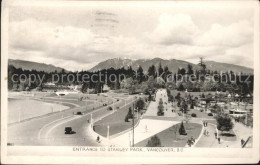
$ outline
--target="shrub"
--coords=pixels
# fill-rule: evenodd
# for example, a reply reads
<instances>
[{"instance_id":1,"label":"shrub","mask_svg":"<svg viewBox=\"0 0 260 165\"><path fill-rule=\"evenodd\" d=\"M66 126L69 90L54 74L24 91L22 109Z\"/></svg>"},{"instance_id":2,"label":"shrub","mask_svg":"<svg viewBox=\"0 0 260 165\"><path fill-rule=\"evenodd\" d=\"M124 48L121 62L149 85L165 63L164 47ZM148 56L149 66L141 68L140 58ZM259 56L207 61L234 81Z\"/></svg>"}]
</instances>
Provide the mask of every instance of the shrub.
<instances>
[{"instance_id":1,"label":"shrub","mask_svg":"<svg viewBox=\"0 0 260 165\"><path fill-rule=\"evenodd\" d=\"M219 115L216 117L217 123L217 129L223 131L228 131L232 129L233 127L233 122L232 122L230 117L227 115Z\"/></svg>"},{"instance_id":2,"label":"shrub","mask_svg":"<svg viewBox=\"0 0 260 165\"><path fill-rule=\"evenodd\" d=\"M128 115L126 115L125 118L125 122L129 122Z\"/></svg>"},{"instance_id":3,"label":"shrub","mask_svg":"<svg viewBox=\"0 0 260 165\"><path fill-rule=\"evenodd\" d=\"M140 110L139 111L143 109L145 105L145 103L143 99L139 98L137 102L136 103L136 109Z\"/></svg>"},{"instance_id":4,"label":"shrub","mask_svg":"<svg viewBox=\"0 0 260 165\"><path fill-rule=\"evenodd\" d=\"M192 117L196 117L198 116L194 113L192 113L191 115Z\"/></svg>"},{"instance_id":5,"label":"shrub","mask_svg":"<svg viewBox=\"0 0 260 165\"><path fill-rule=\"evenodd\" d=\"M161 147L161 142L159 138L155 135L156 136L151 137L151 138L148 142L146 146L147 147Z\"/></svg>"}]
</instances>

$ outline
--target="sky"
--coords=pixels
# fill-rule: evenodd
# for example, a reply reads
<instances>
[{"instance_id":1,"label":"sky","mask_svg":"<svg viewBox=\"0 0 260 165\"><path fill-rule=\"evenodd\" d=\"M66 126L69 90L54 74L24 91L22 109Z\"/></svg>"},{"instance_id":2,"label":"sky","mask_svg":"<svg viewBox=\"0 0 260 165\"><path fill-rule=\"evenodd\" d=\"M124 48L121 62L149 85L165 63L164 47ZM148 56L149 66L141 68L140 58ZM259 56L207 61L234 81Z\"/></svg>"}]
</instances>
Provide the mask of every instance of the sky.
<instances>
[{"instance_id":1,"label":"sky","mask_svg":"<svg viewBox=\"0 0 260 165\"><path fill-rule=\"evenodd\" d=\"M194 63L198 63L200 56L207 60L229 63L253 68L254 50L254 10L249 7L221 7L217 5L201 6L192 5L180 6L174 3L150 5L146 4L138 4L126 5L122 2L118 4L111 3L102 5L45 5L33 5L25 6L16 5L9 8L9 58L16 59L26 60L55 65L72 71L81 70L86 70L105 60L113 58L144 59L149 59L157 57L165 59L174 59L183 60Z\"/></svg>"}]
</instances>

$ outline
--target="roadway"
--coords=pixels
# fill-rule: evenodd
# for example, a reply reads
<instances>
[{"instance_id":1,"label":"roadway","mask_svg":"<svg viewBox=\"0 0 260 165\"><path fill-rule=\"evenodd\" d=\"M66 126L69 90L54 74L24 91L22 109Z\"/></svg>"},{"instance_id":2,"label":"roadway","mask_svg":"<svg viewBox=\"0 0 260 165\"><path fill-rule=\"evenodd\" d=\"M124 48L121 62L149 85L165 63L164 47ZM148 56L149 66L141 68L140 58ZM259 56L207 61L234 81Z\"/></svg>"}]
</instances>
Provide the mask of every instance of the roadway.
<instances>
[{"instance_id":1,"label":"roadway","mask_svg":"<svg viewBox=\"0 0 260 165\"><path fill-rule=\"evenodd\" d=\"M89 124L87 119L90 119L90 115L92 112L92 119L96 120L110 114L111 112L107 110L107 106L103 106L97 109L87 108L85 106L81 107L74 107L60 112L42 116L26 121L8 126L8 143L14 145L26 145L30 146L41 145L74 145L97 146L101 144L96 143L94 138L89 135L87 128ZM114 103L113 107L121 107L124 105L132 102L132 99L125 100L121 99ZM69 125L75 132L75 134L70 134L68 135L64 134L64 128ZM72 115L77 112L82 111L85 113L82 115ZM48 98L48 102L49 100L52 98Z\"/></svg>"}]
</instances>

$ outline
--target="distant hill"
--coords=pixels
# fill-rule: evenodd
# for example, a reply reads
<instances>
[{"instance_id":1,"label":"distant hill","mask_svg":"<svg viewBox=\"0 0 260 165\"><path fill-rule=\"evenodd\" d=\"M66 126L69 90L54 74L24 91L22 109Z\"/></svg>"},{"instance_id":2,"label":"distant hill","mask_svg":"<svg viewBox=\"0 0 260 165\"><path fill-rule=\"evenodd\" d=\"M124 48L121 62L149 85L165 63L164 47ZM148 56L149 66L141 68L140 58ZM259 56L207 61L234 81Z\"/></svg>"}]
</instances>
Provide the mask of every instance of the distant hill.
<instances>
[{"instance_id":1,"label":"distant hill","mask_svg":"<svg viewBox=\"0 0 260 165\"><path fill-rule=\"evenodd\" d=\"M213 61L205 61L205 63L208 69L212 70L223 71L228 71L232 70L233 72L237 72L248 73L253 74L253 69L251 68L246 67L232 64L224 63L217 62Z\"/></svg>"},{"instance_id":2,"label":"distant hill","mask_svg":"<svg viewBox=\"0 0 260 165\"><path fill-rule=\"evenodd\" d=\"M47 64L34 62L21 60L13 59L8 59L8 65L12 65L17 68L22 68L24 70L34 70L32 69L39 71L44 71L49 73L50 72L54 72L56 69L58 73L59 72L64 68L53 66L55 65L49 65Z\"/></svg>"},{"instance_id":3,"label":"distant hill","mask_svg":"<svg viewBox=\"0 0 260 165\"><path fill-rule=\"evenodd\" d=\"M162 66L162 67L167 66L168 66L169 70L175 73L177 72L178 68L184 68L186 69L188 64L191 64L193 67L193 69L197 69L200 67L196 64L194 64L186 61L173 59L168 60L159 58L147 59L143 59L135 60L127 59L116 58L112 59L109 59L102 62L101 62L89 70L90 71L97 71L99 70L111 68L111 67L116 69L124 67L126 68L130 66L135 70L140 66L142 67L144 71L147 71L150 66L155 65L157 69L159 65L160 62ZM205 65L206 64L208 69L215 71L215 70L220 71L226 72L231 70L236 73L240 72L253 74L253 69L242 66L231 64L223 63L212 61L205 61Z\"/></svg>"}]
</instances>

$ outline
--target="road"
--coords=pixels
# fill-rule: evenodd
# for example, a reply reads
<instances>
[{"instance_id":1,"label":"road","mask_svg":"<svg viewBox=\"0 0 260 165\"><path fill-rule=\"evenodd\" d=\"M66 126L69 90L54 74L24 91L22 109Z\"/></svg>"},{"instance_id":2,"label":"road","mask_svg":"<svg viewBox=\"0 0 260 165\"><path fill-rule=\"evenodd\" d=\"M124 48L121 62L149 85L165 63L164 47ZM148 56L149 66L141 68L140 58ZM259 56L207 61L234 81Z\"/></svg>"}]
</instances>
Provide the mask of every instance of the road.
<instances>
[{"instance_id":1,"label":"road","mask_svg":"<svg viewBox=\"0 0 260 165\"><path fill-rule=\"evenodd\" d=\"M26 145L30 146L39 145L78 145L95 146L100 145L88 134L87 129L88 123L88 119L90 119L91 112L94 120L98 119L111 112L107 111L107 105L98 109L86 109L86 107L75 107L68 110L63 111L44 116L23 122L16 124L8 126L8 143L14 145ZM120 107L128 103L132 103L132 99L125 100L121 99L114 103L114 107ZM76 133L67 135L64 134L64 128L67 126L71 126ZM73 115L74 113L80 111L84 111L84 115Z\"/></svg>"}]
</instances>

